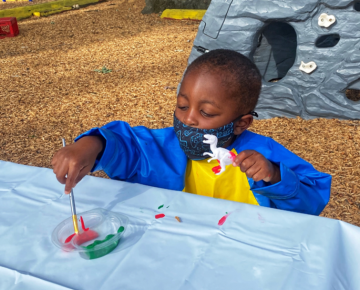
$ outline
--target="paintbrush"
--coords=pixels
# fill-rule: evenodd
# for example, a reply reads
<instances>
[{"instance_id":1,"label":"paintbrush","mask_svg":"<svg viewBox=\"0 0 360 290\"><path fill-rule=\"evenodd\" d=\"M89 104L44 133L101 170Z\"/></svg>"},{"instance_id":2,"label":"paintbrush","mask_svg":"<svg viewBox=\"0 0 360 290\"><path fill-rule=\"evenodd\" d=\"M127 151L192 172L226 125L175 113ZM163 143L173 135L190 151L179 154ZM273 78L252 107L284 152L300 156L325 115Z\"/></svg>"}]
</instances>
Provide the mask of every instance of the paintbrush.
<instances>
[{"instance_id":1,"label":"paintbrush","mask_svg":"<svg viewBox=\"0 0 360 290\"><path fill-rule=\"evenodd\" d=\"M75 234L78 234L79 232L77 219L75 203L74 198L73 190L71 188L71 191L69 195L70 201L71 213L72 211L72 217L74 229ZM62 143L64 148L66 145L66 143L64 138L62 138Z\"/></svg>"}]
</instances>

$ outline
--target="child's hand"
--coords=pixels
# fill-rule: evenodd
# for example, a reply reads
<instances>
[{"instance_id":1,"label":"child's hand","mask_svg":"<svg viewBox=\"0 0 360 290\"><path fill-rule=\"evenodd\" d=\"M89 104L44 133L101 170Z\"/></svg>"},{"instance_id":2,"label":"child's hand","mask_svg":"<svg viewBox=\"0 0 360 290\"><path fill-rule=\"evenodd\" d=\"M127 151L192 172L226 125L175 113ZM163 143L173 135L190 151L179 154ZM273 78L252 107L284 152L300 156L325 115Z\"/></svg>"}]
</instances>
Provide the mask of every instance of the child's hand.
<instances>
[{"instance_id":1,"label":"child's hand","mask_svg":"<svg viewBox=\"0 0 360 290\"><path fill-rule=\"evenodd\" d=\"M96 158L103 148L103 144L100 138L95 136L87 136L82 138L75 143L65 147L59 150L54 156L52 160L53 171L56 175L56 177L60 183L65 184L65 193L68 194L70 193L72 188L91 170L95 163Z\"/></svg>"},{"instance_id":2,"label":"child's hand","mask_svg":"<svg viewBox=\"0 0 360 290\"><path fill-rule=\"evenodd\" d=\"M271 162L267 159L261 154L254 150L244 150L237 155L233 162L233 166L239 166L242 172L246 173L247 177L252 179L256 182L262 180L269 182L273 184L278 182L281 180L281 176L279 167Z\"/></svg>"}]
</instances>

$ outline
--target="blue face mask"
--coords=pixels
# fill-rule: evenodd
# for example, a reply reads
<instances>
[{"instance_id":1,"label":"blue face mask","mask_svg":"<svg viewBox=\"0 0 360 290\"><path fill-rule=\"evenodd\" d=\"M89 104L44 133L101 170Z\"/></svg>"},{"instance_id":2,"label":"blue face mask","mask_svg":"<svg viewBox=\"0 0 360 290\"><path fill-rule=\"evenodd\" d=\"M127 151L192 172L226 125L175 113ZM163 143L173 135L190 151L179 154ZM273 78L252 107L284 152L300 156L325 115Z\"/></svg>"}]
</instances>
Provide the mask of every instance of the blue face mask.
<instances>
[{"instance_id":1,"label":"blue face mask","mask_svg":"<svg viewBox=\"0 0 360 290\"><path fill-rule=\"evenodd\" d=\"M214 129L201 129L188 126L181 122L174 114L174 129L177 137L179 141L180 146L189 159L194 160L202 160L210 157L202 155L206 152L211 152L209 144L203 143L205 134L209 134L214 135L218 138L218 142L217 147L223 147L225 144L227 142L234 137L234 123L241 119L245 115L242 115L230 123L221 127ZM256 112L248 113L254 116L258 116Z\"/></svg>"}]
</instances>

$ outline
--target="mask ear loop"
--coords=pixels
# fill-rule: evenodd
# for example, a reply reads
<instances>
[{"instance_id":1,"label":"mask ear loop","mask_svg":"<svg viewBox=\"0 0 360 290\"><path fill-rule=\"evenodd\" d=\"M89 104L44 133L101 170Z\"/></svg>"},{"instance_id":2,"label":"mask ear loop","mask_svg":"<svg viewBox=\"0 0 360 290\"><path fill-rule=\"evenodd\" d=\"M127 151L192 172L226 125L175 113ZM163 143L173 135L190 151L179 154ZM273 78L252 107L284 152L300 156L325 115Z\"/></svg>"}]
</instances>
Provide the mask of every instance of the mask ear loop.
<instances>
[{"instance_id":1,"label":"mask ear loop","mask_svg":"<svg viewBox=\"0 0 360 290\"><path fill-rule=\"evenodd\" d=\"M250 112L246 114L241 115L232 122L235 126L235 123L240 120L243 116L245 116L249 114L255 117L259 117L258 116L257 112L253 111ZM238 138L234 135L235 138L235 139Z\"/></svg>"},{"instance_id":2,"label":"mask ear loop","mask_svg":"<svg viewBox=\"0 0 360 290\"><path fill-rule=\"evenodd\" d=\"M233 121L231 122L234 124L238 121L243 117L250 114L251 115L255 117L259 117L258 116L257 112L253 111L250 112L246 114L241 115Z\"/></svg>"}]
</instances>

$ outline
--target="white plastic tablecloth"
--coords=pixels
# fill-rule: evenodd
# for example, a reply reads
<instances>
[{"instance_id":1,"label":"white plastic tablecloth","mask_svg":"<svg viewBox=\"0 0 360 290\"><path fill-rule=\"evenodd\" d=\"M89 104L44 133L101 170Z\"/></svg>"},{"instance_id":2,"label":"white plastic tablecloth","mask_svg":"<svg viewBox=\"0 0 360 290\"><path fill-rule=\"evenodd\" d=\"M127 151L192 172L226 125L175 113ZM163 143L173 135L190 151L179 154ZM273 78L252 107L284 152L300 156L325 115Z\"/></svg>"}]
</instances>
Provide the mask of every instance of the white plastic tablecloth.
<instances>
[{"instance_id":1,"label":"white plastic tablecloth","mask_svg":"<svg viewBox=\"0 0 360 290\"><path fill-rule=\"evenodd\" d=\"M128 215L130 223L117 249L108 255L94 260L84 260L75 252L67 253L55 247L51 241L51 233L59 223L70 216L69 197L63 194L64 186L58 183L52 170L0 161L0 289L42 290L61 289L93 289L190 290L249 289L254 290L307 289L325 290L360 289L360 229L347 223L330 219L266 208L129 183L87 176L75 188L74 193L78 214L98 207ZM218 221L227 212L233 212L222 226L218 226ZM157 213L164 213L166 218L154 219ZM176 220L175 215L182 219L181 224ZM164 203L164 208L157 209Z\"/></svg>"}]
</instances>

